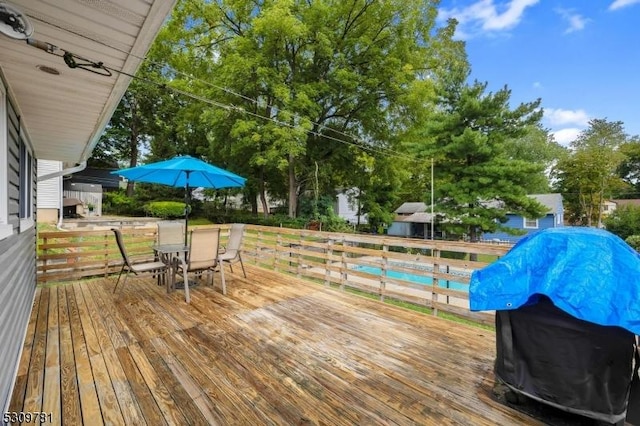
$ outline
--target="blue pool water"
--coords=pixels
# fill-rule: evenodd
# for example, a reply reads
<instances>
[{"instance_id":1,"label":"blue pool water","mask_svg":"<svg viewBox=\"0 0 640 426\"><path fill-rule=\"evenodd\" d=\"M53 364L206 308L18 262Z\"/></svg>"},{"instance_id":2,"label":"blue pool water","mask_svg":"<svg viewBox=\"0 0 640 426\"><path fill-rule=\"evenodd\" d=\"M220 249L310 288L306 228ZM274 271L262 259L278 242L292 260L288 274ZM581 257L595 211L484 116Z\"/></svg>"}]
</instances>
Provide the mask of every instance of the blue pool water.
<instances>
[{"instance_id":1,"label":"blue pool water","mask_svg":"<svg viewBox=\"0 0 640 426\"><path fill-rule=\"evenodd\" d=\"M424 276L406 273L392 270L388 270L386 275L390 278L400 279L413 282L415 283L432 285L432 278ZM438 286L442 288L447 288L460 291L468 292L468 284L461 283L453 281L447 281L439 280ZM355 270L379 276L381 275L381 268L368 266L357 266L353 269Z\"/></svg>"}]
</instances>

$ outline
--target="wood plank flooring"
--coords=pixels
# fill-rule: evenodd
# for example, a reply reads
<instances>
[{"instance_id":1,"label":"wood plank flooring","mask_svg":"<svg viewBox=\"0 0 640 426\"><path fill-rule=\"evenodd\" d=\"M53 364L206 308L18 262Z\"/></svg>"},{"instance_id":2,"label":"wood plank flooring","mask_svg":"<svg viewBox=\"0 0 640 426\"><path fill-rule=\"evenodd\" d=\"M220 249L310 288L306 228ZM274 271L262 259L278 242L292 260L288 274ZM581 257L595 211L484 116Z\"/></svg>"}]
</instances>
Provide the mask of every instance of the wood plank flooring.
<instances>
[{"instance_id":1,"label":"wood plank flooring","mask_svg":"<svg viewBox=\"0 0 640 426\"><path fill-rule=\"evenodd\" d=\"M185 304L182 290L168 294L151 279L131 279L113 295L114 279L102 279L38 289L9 411L51 411L55 424L178 425L364 425L381 424L418 425L437 424L496 425L537 424L532 418L499 404L491 398L495 344L493 332L397 308L248 265L248 279L227 272L227 296L221 294L218 275L215 287L201 285L192 289L192 304Z\"/></svg>"}]
</instances>

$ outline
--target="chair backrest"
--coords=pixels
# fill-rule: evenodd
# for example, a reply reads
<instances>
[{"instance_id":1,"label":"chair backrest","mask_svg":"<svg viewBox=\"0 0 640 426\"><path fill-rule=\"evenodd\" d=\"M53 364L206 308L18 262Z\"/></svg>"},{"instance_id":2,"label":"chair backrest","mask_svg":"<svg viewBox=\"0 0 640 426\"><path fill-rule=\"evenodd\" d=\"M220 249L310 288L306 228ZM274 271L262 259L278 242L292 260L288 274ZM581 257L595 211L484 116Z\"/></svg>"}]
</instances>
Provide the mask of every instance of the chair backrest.
<instances>
[{"instance_id":1,"label":"chair backrest","mask_svg":"<svg viewBox=\"0 0 640 426\"><path fill-rule=\"evenodd\" d=\"M110 229L114 232L117 244L122 257L124 262L126 266L131 267L131 263L128 257L124 243L121 231L120 230L116 228L115 228Z\"/></svg>"},{"instance_id":2,"label":"chair backrest","mask_svg":"<svg viewBox=\"0 0 640 426\"><path fill-rule=\"evenodd\" d=\"M162 221L158 223L158 245L175 244L184 244L184 222L172 221Z\"/></svg>"},{"instance_id":3,"label":"chair backrest","mask_svg":"<svg viewBox=\"0 0 640 426\"><path fill-rule=\"evenodd\" d=\"M233 223L230 228L229 233L229 237L226 248L226 253L234 253L238 251L241 247L244 234L245 224L241 223Z\"/></svg>"},{"instance_id":4,"label":"chair backrest","mask_svg":"<svg viewBox=\"0 0 640 426\"><path fill-rule=\"evenodd\" d=\"M214 267L218 264L218 259L220 228L206 228L204 229L197 229L190 231L189 261L188 266L188 270L203 269Z\"/></svg>"}]
</instances>

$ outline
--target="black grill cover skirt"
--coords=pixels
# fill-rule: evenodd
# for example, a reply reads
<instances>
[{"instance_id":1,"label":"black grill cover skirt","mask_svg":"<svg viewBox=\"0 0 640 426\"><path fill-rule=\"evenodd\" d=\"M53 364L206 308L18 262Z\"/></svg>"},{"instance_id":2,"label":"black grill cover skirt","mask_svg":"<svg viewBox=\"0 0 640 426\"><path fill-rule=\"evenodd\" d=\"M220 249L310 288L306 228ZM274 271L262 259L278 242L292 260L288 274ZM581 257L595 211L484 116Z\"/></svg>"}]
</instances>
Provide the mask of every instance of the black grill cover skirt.
<instances>
[{"instance_id":1,"label":"black grill cover skirt","mask_svg":"<svg viewBox=\"0 0 640 426\"><path fill-rule=\"evenodd\" d=\"M548 298L541 296L538 303L513 310L496 312L497 357L495 367L496 377L514 391L569 412L575 413L606 422L615 423L625 418L629 393L633 372L634 345L635 337L631 332L619 327L603 326L577 319L554 306Z\"/></svg>"}]
</instances>

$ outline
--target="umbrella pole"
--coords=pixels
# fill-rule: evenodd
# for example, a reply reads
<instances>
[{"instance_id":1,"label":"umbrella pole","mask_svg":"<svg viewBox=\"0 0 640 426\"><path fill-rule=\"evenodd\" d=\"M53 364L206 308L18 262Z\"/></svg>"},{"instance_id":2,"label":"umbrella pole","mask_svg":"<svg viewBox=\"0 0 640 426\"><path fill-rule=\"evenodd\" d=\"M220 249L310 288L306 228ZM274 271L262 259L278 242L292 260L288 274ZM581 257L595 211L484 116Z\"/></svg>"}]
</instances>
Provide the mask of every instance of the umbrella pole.
<instances>
[{"instance_id":1,"label":"umbrella pole","mask_svg":"<svg viewBox=\"0 0 640 426\"><path fill-rule=\"evenodd\" d=\"M188 226L189 206L189 182L188 184L189 178L189 171L186 171L185 194L185 226L184 245L187 246L188 244Z\"/></svg>"}]
</instances>

